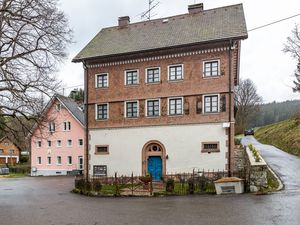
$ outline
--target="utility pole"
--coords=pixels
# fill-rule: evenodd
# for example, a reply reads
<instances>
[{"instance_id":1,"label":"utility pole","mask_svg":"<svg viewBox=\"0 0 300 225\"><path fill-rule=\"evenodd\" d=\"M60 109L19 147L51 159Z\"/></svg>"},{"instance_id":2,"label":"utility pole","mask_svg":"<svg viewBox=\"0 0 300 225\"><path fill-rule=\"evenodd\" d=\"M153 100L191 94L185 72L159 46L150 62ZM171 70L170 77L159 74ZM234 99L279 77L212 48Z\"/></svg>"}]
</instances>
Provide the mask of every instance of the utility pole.
<instances>
[{"instance_id":1,"label":"utility pole","mask_svg":"<svg viewBox=\"0 0 300 225\"><path fill-rule=\"evenodd\" d=\"M146 19L147 20L151 20L151 17L155 16L157 14L152 14L153 9L157 7L160 3L160 2L155 1L157 0L149 0L148 3L148 10L147 10L141 14L141 18L142 20Z\"/></svg>"}]
</instances>

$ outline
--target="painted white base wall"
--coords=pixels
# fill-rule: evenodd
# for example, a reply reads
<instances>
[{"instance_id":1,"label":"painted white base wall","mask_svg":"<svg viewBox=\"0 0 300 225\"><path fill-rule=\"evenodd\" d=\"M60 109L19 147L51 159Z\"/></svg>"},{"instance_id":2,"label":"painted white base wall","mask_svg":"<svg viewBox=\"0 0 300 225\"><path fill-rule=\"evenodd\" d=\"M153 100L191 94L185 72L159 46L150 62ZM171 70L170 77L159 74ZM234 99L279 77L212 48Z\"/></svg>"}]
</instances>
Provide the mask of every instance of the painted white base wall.
<instances>
[{"instance_id":1,"label":"painted white base wall","mask_svg":"<svg viewBox=\"0 0 300 225\"><path fill-rule=\"evenodd\" d=\"M93 165L107 165L107 170L108 176L113 176L116 171L120 175L131 175L132 171L136 175L142 175L142 150L144 145L151 140L156 140L162 143L165 147L168 158L166 161L166 173L175 173L192 172L193 169L216 170L224 170L227 163L226 154L229 148L225 146L228 138L225 128L222 127L222 123L215 123L213 124L181 125L160 126L129 128L105 129L94 129L89 131L90 135L90 167L89 174L93 176ZM201 146L202 142L220 142L220 152L212 153L201 153ZM95 145L109 145L109 154L105 155L95 155Z\"/></svg>"},{"instance_id":2,"label":"painted white base wall","mask_svg":"<svg viewBox=\"0 0 300 225\"><path fill-rule=\"evenodd\" d=\"M67 172L72 170L43 170L39 169L35 172L31 171L31 176L52 176L67 175Z\"/></svg>"}]
</instances>

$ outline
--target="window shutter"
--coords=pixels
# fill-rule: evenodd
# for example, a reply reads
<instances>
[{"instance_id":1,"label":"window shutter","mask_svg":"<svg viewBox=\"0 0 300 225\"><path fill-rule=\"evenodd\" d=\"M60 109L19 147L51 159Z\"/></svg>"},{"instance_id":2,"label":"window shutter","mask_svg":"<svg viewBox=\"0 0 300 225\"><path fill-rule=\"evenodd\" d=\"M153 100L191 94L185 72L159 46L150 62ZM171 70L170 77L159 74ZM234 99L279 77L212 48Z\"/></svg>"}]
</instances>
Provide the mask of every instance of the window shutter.
<instances>
[{"instance_id":1,"label":"window shutter","mask_svg":"<svg viewBox=\"0 0 300 225\"><path fill-rule=\"evenodd\" d=\"M189 103L190 102L186 101L184 103L184 114L188 115L189 113Z\"/></svg>"},{"instance_id":2,"label":"window shutter","mask_svg":"<svg viewBox=\"0 0 300 225\"><path fill-rule=\"evenodd\" d=\"M226 96L225 95L221 95L220 102L220 111L222 112L226 112Z\"/></svg>"},{"instance_id":3,"label":"window shutter","mask_svg":"<svg viewBox=\"0 0 300 225\"><path fill-rule=\"evenodd\" d=\"M197 97L196 104L196 112L197 114L201 114L202 112L202 96L198 96L200 97Z\"/></svg>"},{"instance_id":4,"label":"window shutter","mask_svg":"<svg viewBox=\"0 0 300 225\"><path fill-rule=\"evenodd\" d=\"M144 113L145 109L145 101L140 101L138 102L139 104L139 116L142 117L145 115L145 111Z\"/></svg>"}]
</instances>

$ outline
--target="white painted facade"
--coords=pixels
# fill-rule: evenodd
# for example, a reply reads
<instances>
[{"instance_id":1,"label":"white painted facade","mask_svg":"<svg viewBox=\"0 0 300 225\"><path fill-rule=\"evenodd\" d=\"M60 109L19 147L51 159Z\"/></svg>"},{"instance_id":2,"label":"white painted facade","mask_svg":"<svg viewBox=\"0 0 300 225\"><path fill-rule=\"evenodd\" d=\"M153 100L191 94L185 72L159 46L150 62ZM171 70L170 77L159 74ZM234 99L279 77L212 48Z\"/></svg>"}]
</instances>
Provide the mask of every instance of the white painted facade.
<instances>
[{"instance_id":1,"label":"white painted facade","mask_svg":"<svg viewBox=\"0 0 300 225\"><path fill-rule=\"evenodd\" d=\"M142 150L144 145L151 140L155 140L160 142L165 146L167 156L166 163L166 173L187 172L192 172L193 169L216 170L225 170L227 162L226 153L228 149L226 142L228 139L228 135L226 135L226 128L223 127L223 123L213 123L209 124L177 125L126 128L94 129L89 129L90 139L90 169L89 174L93 175L93 165L107 165L107 175L112 176L116 172L120 175L131 175L132 171L136 175L142 175ZM201 151L202 142L219 142L220 152L205 153ZM95 145L109 145L109 154L99 155L95 155Z\"/></svg>"}]
</instances>

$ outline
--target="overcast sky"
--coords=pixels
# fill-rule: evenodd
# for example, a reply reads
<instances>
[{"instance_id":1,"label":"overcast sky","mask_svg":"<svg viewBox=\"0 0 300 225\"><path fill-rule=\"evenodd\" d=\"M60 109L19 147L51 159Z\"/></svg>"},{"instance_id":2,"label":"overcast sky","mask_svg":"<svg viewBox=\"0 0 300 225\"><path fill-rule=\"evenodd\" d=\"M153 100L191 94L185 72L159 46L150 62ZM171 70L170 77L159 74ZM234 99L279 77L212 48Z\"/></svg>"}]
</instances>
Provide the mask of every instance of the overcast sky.
<instances>
[{"instance_id":1,"label":"overcast sky","mask_svg":"<svg viewBox=\"0 0 300 225\"><path fill-rule=\"evenodd\" d=\"M241 66L240 70L241 78L251 78L256 85L258 92L263 98L264 102L292 100L293 99L300 99L300 93L293 93L291 88L292 84L293 76L296 66L296 61L292 59L289 55L282 52L283 46L296 23L300 24L300 16L281 22L277 24L253 31L249 32L249 37L242 42ZM65 93L69 92L72 86L83 85L83 69L81 63L71 63L71 60L102 28L117 25L117 18L120 16L130 16L132 22L136 22L141 21L140 14L147 9L148 0L112 0L108 1L100 0L60 0L60 8L65 12L69 19L70 25L74 32L74 42L69 49L69 57L61 68L59 74L59 78L63 80L63 86L67 87ZM179 14L187 13L187 5L202 2L205 10L234 4L243 3L247 26L248 30L284 18L300 13L300 0L287 0L283 1L275 0L204 0L200 1L196 0L158 0L160 3L154 11L156 15L154 18L166 17Z\"/></svg>"}]
</instances>

